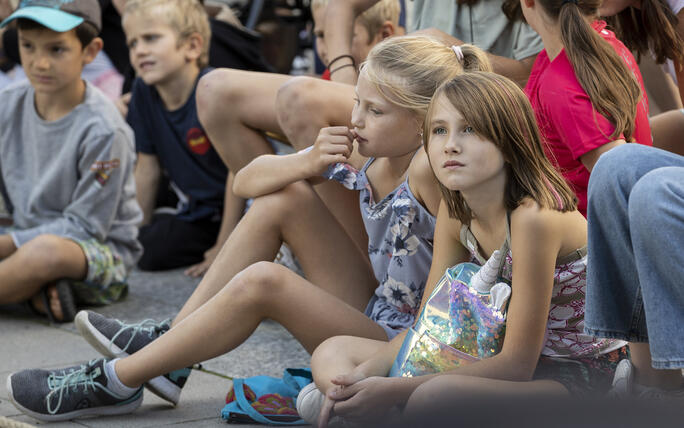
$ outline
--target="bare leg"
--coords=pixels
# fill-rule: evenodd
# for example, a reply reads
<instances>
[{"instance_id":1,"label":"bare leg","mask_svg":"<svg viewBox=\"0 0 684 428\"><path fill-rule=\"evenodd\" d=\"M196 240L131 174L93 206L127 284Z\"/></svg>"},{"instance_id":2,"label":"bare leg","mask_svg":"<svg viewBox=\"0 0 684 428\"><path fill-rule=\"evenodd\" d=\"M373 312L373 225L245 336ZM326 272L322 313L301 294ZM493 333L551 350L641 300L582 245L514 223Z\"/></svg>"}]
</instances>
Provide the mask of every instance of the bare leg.
<instances>
[{"instance_id":1,"label":"bare leg","mask_svg":"<svg viewBox=\"0 0 684 428\"><path fill-rule=\"evenodd\" d=\"M210 249L205 252L203 261L190 267L185 270L185 274L194 277L202 276L206 272L213 262L226 241L239 222L243 214L246 203L245 199L238 197L232 190L234 178L234 174L229 172L226 182L224 197L224 206L221 224L218 236L216 242Z\"/></svg>"},{"instance_id":2,"label":"bare leg","mask_svg":"<svg viewBox=\"0 0 684 428\"><path fill-rule=\"evenodd\" d=\"M197 106L199 118L213 145L230 170L235 173L257 156L272 152L271 146L264 137L263 130L282 134L275 115L275 102L278 88L291 77L277 74L252 72L230 69L217 69L202 77L197 87Z\"/></svg>"},{"instance_id":3,"label":"bare leg","mask_svg":"<svg viewBox=\"0 0 684 428\"><path fill-rule=\"evenodd\" d=\"M38 293L43 286L49 282L62 278L83 279L87 273L87 261L81 247L71 240L53 235L40 235L22 246L15 252L0 263L0 277L2 281L0 285L0 304L23 302Z\"/></svg>"},{"instance_id":4,"label":"bare leg","mask_svg":"<svg viewBox=\"0 0 684 428\"><path fill-rule=\"evenodd\" d=\"M465 400L473 400L479 397L496 400L522 396L544 398L567 395L568 391L559 383L549 380L543 380L527 382L515 382L469 376L451 375L446 374L436 377L422 384L411 394L404 410L404 414L409 417L425 415L447 410L454 416L458 415L457 404ZM454 418L453 423L458 424Z\"/></svg>"},{"instance_id":5,"label":"bare leg","mask_svg":"<svg viewBox=\"0 0 684 428\"><path fill-rule=\"evenodd\" d=\"M298 182L278 192L258 198L230 236L195 291L186 303L174 321L175 325L206 302L220 290L239 272L256 262L273 260L282 242L287 242L299 260L306 277L313 283L326 286L330 283L332 293L359 310L363 310L374 289L377 285L366 253L359 250L326 208L307 182Z\"/></svg>"},{"instance_id":6,"label":"bare leg","mask_svg":"<svg viewBox=\"0 0 684 428\"><path fill-rule=\"evenodd\" d=\"M651 355L648 343L629 343L631 360L636 370L635 377L636 383L646 386L661 388L667 390L672 390L682 388L684 381L681 369L668 370L654 369L651 364Z\"/></svg>"},{"instance_id":7,"label":"bare leg","mask_svg":"<svg viewBox=\"0 0 684 428\"><path fill-rule=\"evenodd\" d=\"M276 110L280 126L295 149L300 150L313 144L321 128L331 126L350 125L351 112L353 107L354 86L305 77L297 77L286 82L278 91ZM337 182L325 182L316 186L316 191L335 217L361 249L367 249L367 236L359 212L358 193L346 189Z\"/></svg>"},{"instance_id":8,"label":"bare leg","mask_svg":"<svg viewBox=\"0 0 684 428\"><path fill-rule=\"evenodd\" d=\"M15 303L32 299L33 306L41 312L47 311L38 293L46 284L61 278L84 279L87 273L87 260L80 246L71 240L53 235L40 235L22 246L9 256L0 262L0 304ZM56 319L60 320L63 316L61 307L55 286L50 286L48 293L51 309Z\"/></svg>"},{"instance_id":9,"label":"bare leg","mask_svg":"<svg viewBox=\"0 0 684 428\"><path fill-rule=\"evenodd\" d=\"M359 365L370 358L384 347L388 345L386 341L380 339L380 341L361 337L341 336L329 338L319 346L312 355L311 365L317 387L324 395L332 385L331 380L337 376L343 374L348 374Z\"/></svg>"},{"instance_id":10,"label":"bare leg","mask_svg":"<svg viewBox=\"0 0 684 428\"><path fill-rule=\"evenodd\" d=\"M684 155L684 141L681 136L684 135L684 113L680 110L673 110L651 117L650 122L653 135L653 143L655 147L675 153L680 155Z\"/></svg>"},{"instance_id":11,"label":"bare leg","mask_svg":"<svg viewBox=\"0 0 684 428\"><path fill-rule=\"evenodd\" d=\"M235 348L250 336L263 319L272 319L279 322L292 333L309 352L328 337L339 335L354 335L381 340L387 338L384 330L368 318L360 311L329 292L346 288L354 288L354 284L341 281L336 284L321 284L321 288L309 282L282 266L268 262L261 262L253 265L238 274L218 294L163 335L138 352L117 362L116 367L117 375L124 384L133 387L138 386L152 378L222 354Z\"/></svg>"}]
</instances>

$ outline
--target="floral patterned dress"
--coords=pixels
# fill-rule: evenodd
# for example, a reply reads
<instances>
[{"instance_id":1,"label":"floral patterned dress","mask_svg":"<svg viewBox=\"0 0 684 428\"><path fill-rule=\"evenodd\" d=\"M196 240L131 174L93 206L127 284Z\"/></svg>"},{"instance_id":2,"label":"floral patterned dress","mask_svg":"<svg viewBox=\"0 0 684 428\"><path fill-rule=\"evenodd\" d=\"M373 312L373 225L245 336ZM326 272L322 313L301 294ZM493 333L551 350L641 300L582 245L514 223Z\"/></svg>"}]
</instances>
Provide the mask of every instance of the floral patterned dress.
<instances>
[{"instance_id":1,"label":"floral patterned dress","mask_svg":"<svg viewBox=\"0 0 684 428\"><path fill-rule=\"evenodd\" d=\"M326 178L337 181L349 189L360 191L360 206L362 216L369 239L368 252L374 273L379 284L365 311L366 315L385 329L390 339L413 324L418 311L428 275L432 259L435 219L412 194L407 179L380 201L374 201L372 192L366 173L374 158L370 158L360 171L347 164L342 163L331 165L324 174Z\"/></svg>"}]
</instances>

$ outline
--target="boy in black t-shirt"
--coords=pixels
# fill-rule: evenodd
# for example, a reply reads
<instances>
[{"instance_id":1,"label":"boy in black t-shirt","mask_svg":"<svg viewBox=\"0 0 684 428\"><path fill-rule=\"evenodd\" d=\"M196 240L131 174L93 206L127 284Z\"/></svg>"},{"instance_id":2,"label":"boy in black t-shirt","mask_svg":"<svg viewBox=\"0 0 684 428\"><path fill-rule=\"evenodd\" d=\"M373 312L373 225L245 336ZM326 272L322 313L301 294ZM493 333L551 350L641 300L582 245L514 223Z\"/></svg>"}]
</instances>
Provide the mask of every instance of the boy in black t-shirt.
<instances>
[{"instance_id":1,"label":"boy in black t-shirt","mask_svg":"<svg viewBox=\"0 0 684 428\"><path fill-rule=\"evenodd\" d=\"M139 77L134 83L127 118L135 133L138 158L135 174L139 202L145 215L139 238L145 250L138 267L147 270L160 270L193 265L186 273L201 274L207 269L241 215L244 204L241 199L232 197L231 184L226 168L207 137L198 119L195 101L195 90L198 79L208 71L209 40L211 36L207 14L197 0L128 0L123 17L123 25L130 51L131 62ZM161 175L165 174L178 198L176 208L170 212L154 212Z\"/></svg>"}]
</instances>

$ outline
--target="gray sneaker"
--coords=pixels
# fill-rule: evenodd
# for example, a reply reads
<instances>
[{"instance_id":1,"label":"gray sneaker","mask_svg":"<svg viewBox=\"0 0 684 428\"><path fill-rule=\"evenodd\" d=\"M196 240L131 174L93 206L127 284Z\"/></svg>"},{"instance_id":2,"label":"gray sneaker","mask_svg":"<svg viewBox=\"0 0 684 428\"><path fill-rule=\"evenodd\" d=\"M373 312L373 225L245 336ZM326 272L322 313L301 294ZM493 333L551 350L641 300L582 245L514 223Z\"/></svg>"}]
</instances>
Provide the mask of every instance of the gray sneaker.
<instances>
[{"instance_id":1,"label":"gray sneaker","mask_svg":"<svg viewBox=\"0 0 684 428\"><path fill-rule=\"evenodd\" d=\"M91 346L106 357L113 358L123 358L138 351L170 329L169 320L158 322L147 320L133 324L127 324L115 319L108 318L95 312L83 310L76 315L75 324L81 334ZM181 391L191 371L190 366L152 379L144 384L150 391L175 405L178 403Z\"/></svg>"},{"instance_id":2,"label":"gray sneaker","mask_svg":"<svg viewBox=\"0 0 684 428\"><path fill-rule=\"evenodd\" d=\"M14 405L24 413L39 420L51 422L68 420L84 416L105 415L117 415L130 413L139 407L142 402L142 388L138 389L130 398L120 398L108 389L108 380L104 371L105 359L101 358L84 365L74 366L57 370L46 370L34 369L21 371L10 375L7 380L7 389L10 398Z\"/></svg>"}]
</instances>

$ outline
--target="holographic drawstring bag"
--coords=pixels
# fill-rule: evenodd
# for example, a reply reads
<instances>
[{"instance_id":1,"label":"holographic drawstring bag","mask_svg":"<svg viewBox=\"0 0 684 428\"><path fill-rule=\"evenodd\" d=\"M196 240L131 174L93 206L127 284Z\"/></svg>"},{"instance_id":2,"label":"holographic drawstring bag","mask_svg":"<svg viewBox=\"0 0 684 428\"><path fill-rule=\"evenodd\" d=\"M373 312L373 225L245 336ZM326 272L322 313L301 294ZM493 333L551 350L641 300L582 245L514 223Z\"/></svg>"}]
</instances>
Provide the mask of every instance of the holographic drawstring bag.
<instances>
[{"instance_id":1,"label":"holographic drawstring bag","mask_svg":"<svg viewBox=\"0 0 684 428\"><path fill-rule=\"evenodd\" d=\"M390 372L391 377L409 377L443 372L468 363L493 356L500 351L505 331L506 316L505 311L511 292L510 286L503 282L497 282L500 278L501 254L498 250L482 268L474 263L462 263L446 270L444 275L438 282L414 326L410 328Z\"/></svg>"}]
</instances>

